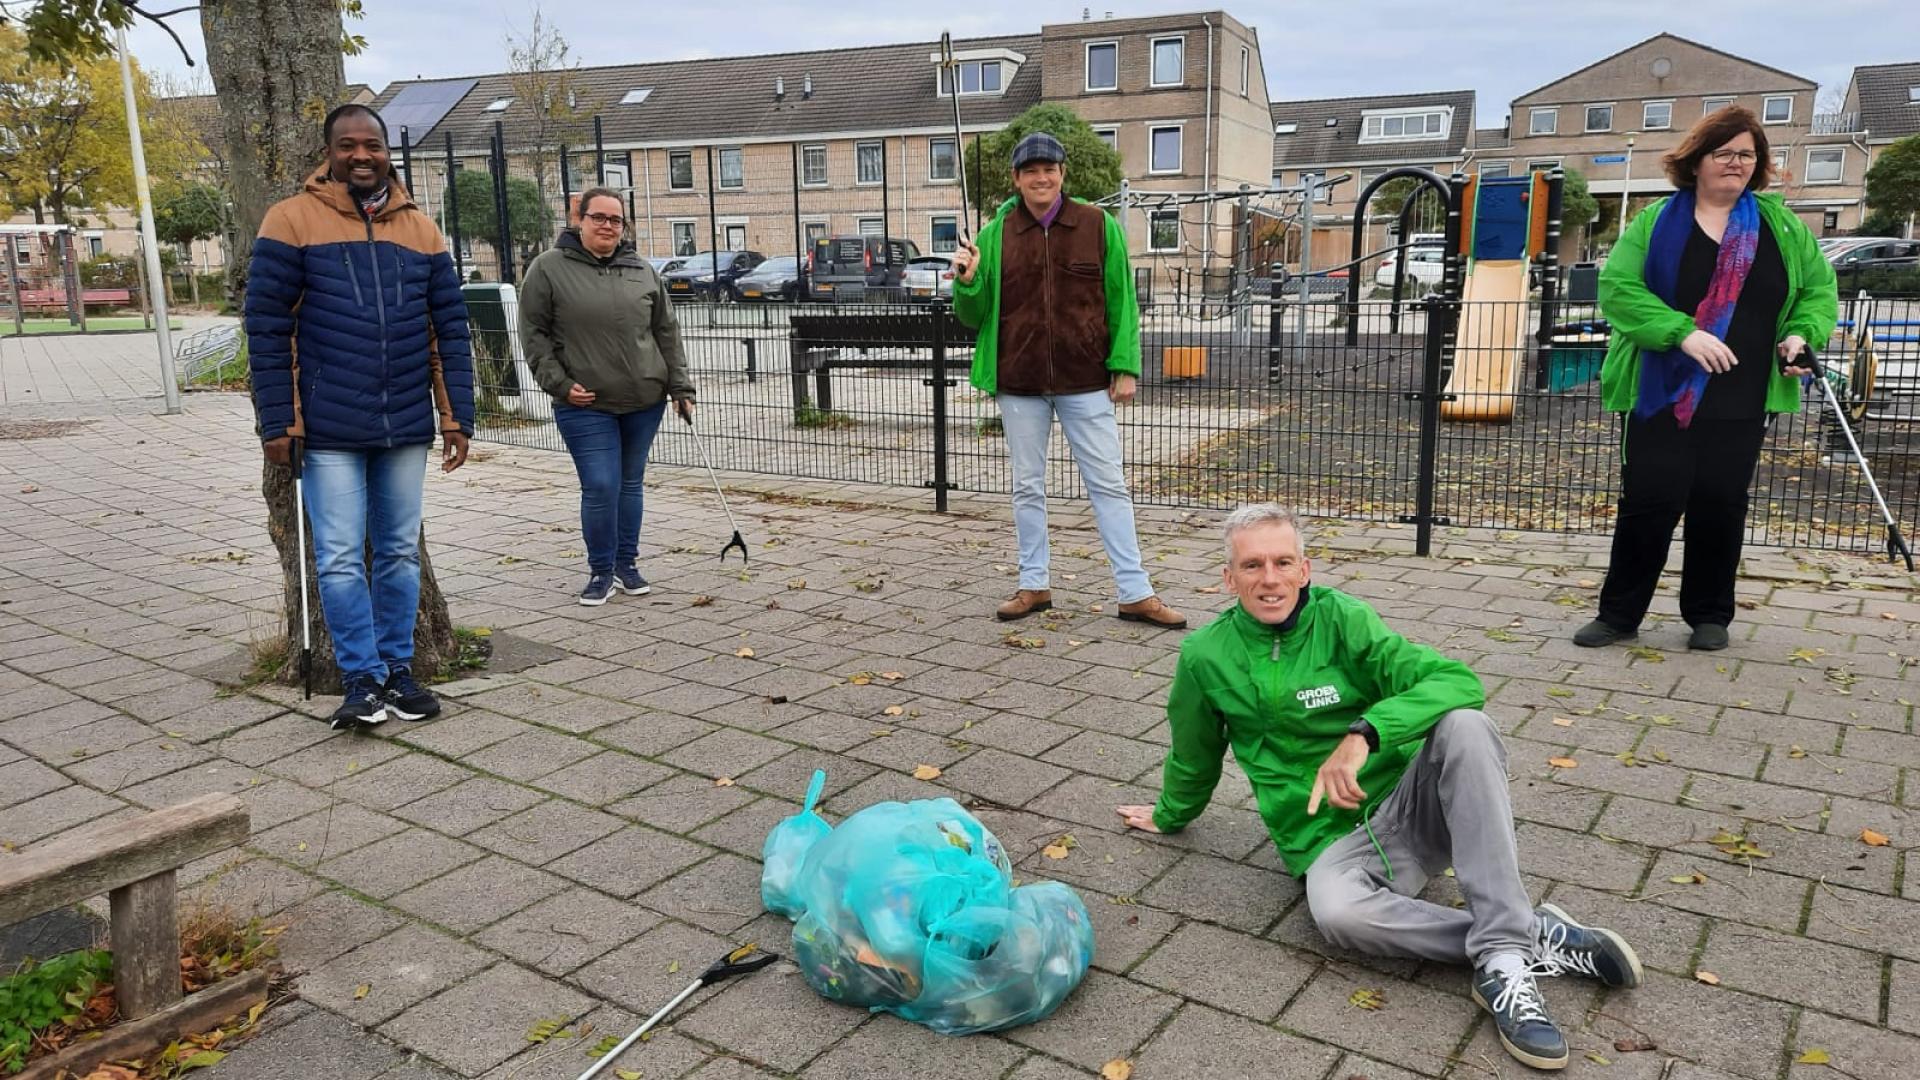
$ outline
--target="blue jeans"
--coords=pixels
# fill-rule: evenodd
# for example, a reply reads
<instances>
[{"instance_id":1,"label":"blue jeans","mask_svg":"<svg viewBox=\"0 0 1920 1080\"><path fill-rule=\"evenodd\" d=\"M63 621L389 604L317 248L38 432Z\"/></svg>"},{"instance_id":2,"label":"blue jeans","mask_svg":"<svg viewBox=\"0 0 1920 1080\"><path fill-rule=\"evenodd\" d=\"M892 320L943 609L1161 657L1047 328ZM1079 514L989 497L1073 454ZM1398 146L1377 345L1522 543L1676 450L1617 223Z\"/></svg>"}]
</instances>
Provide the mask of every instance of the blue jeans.
<instances>
[{"instance_id":1,"label":"blue jeans","mask_svg":"<svg viewBox=\"0 0 1920 1080\"><path fill-rule=\"evenodd\" d=\"M312 533L320 597L338 665L344 679L364 677L384 682L390 668L412 664L420 575L419 550L427 443L380 450L306 450L304 457L304 498ZM366 551L372 549L370 586Z\"/></svg>"},{"instance_id":2,"label":"blue jeans","mask_svg":"<svg viewBox=\"0 0 1920 1080\"><path fill-rule=\"evenodd\" d=\"M635 565L644 509L643 484L648 455L667 408L666 401L647 409L616 415L554 402L555 421L576 466L581 484L581 520L590 573L599 574Z\"/></svg>"},{"instance_id":3,"label":"blue jeans","mask_svg":"<svg viewBox=\"0 0 1920 1080\"><path fill-rule=\"evenodd\" d=\"M1049 554L1045 483L1047 458L1053 420L1057 416L1082 477L1093 508L1096 525L1112 571L1121 603L1133 603L1153 595L1153 588L1144 569L1135 526L1133 506L1122 472L1122 457L1114 406L1104 390L1079 394L1052 396L1027 396L1003 394L998 396L1012 472L1012 499L1020 565L1019 588L1034 590L1049 589Z\"/></svg>"}]
</instances>

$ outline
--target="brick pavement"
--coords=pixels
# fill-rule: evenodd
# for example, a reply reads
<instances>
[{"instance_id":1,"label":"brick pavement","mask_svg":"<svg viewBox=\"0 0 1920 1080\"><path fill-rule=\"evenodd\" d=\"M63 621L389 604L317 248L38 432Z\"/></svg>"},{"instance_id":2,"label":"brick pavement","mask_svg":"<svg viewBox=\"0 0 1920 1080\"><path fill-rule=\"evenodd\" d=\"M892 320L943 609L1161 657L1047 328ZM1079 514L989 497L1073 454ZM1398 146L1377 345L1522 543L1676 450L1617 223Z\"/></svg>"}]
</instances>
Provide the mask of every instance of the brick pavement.
<instances>
[{"instance_id":1,"label":"brick pavement","mask_svg":"<svg viewBox=\"0 0 1920 1080\"><path fill-rule=\"evenodd\" d=\"M1018 855L1021 875L1064 879L1080 890L1097 924L1096 969L1056 1017L1004 1035L955 1040L820 1001L786 964L702 997L622 1064L659 1077L1086 1077L1112 1058L1134 1059L1137 1077L1513 1077L1528 1073L1501 1053L1458 968L1347 955L1321 941L1259 827L1245 779L1230 767L1214 809L1180 837L1122 834L1110 806L1151 797L1167 732L1160 713L1179 635L1117 622L1084 512L1057 516L1058 617L1018 628L1044 648L1013 648L987 612L1011 580L1012 533L1002 504L961 498L952 516L925 513L925 493L751 477L729 479L754 558L747 571L712 559L728 530L700 475L662 470L651 493L644 565L656 593L589 610L571 602L581 574L571 469L563 455L485 447L466 471L428 479L431 550L458 623L550 647L558 660L453 686L444 719L336 737L316 719L330 704L271 687L236 693L208 677L277 625L278 589L243 398L193 394L178 418L126 402L6 407L0 420L86 420L42 438L0 438L0 839L12 848L211 790L240 793L255 815L248 844L187 869L183 890L286 919L284 953L305 999L208 1076L246 1078L574 1077L601 1034L625 1031L734 940L784 945L787 923L758 913L756 857L767 828L793 810L813 767L828 769L831 814L886 798L950 794L972 806ZM1413 558L1407 529L1331 526L1316 535L1316 578L1374 600L1392 624L1475 665L1508 740L1524 867L1537 894L1628 933L1652 969L1647 987L1625 994L1560 979L1547 992L1576 1047L1572 1076L1718 1080L1824 1076L1797 1056L1821 1048L1845 1077L1892 1080L1920 1061L1920 892L1905 865L1920 837L1920 743L1911 726L1916 590L1908 576L1857 558L1761 550L1748 559L1733 649L1689 656L1667 591L1639 650L1577 651L1565 638L1589 614L1605 546L1593 538L1449 533L1438 558ZM1163 593L1196 618L1218 609L1216 516L1148 512L1144 546ZM1723 829L1745 837L1767 857L1733 858L1705 841ZM526 1031L547 1018L594 1034L532 1045ZM1067 831L1080 845L1057 863L1037 849ZM1385 995L1380 1012L1350 1006L1357 988ZM931 784L907 775L921 762L946 770ZM1631 1036L1658 1049L1616 1051Z\"/></svg>"}]
</instances>

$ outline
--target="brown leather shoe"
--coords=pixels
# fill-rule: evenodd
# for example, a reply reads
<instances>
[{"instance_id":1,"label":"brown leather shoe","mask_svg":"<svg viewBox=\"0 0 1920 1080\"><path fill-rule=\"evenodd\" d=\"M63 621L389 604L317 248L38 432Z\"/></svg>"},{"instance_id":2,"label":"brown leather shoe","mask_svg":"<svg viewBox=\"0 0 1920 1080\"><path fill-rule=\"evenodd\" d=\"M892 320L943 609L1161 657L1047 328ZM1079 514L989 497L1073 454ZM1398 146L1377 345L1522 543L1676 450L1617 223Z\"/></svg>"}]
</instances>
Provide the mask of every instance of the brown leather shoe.
<instances>
[{"instance_id":1,"label":"brown leather shoe","mask_svg":"<svg viewBox=\"0 0 1920 1080\"><path fill-rule=\"evenodd\" d=\"M1020 589L1012 597L1000 604L996 610L996 617L1002 621L1010 621L1020 619L1034 613L1050 610L1052 606L1050 590L1036 590Z\"/></svg>"},{"instance_id":2,"label":"brown leather shoe","mask_svg":"<svg viewBox=\"0 0 1920 1080\"><path fill-rule=\"evenodd\" d=\"M1123 620L1147 623L1164 628L1184 628L1188 625L1185 616L1169 607L1154 594L1139 601L1119 605L1118 617Z\"/></svg>"}]
</instances>

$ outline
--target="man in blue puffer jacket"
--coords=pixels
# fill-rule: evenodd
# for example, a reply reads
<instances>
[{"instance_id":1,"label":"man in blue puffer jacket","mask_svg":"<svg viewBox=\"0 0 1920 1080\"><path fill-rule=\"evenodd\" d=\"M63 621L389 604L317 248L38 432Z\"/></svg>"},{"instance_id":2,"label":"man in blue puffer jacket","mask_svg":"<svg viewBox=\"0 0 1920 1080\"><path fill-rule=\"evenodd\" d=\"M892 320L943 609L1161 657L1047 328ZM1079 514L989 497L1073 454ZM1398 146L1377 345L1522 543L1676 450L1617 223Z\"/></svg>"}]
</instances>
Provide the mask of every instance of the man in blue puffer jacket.
<instances>
[{"instance_id":1,"label":"man in blue puffer jacket","mask_svg":"<svg viewBox=\"0 0 1920 1080\"><path fill-rule=\"evenodd\" d=\"M419 588L419 544L426 458L437 431L444 439L443 470L450 472L465 462L474 419L473 372L467 317L457 274L438 228L415 205L391 170L384 123L371 109L348 104L325 118L326 167L308 180L303 192L270 208L253 249L244 307L255 409L267 460L285 466L301 453L321 601L346 695L330 722L336 730L380 723L391 713L412 721L435 715L441 706L411 675ZM372 549L371 579L364 552Z\"/></svg>"}]
</instances>

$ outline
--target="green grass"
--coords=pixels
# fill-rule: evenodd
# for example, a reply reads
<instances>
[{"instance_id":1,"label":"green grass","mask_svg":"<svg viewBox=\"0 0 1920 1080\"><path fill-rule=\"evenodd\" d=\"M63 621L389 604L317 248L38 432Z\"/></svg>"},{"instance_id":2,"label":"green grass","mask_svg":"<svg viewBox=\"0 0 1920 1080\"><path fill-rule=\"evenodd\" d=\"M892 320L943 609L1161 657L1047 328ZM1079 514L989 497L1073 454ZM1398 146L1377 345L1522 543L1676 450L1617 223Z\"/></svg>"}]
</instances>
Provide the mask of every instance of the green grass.
<instances>
[{"instance_id":1,"label":"green grass","mask_svg":"<svg viewBox=\"0 0 1920 1080\"><path fill-rule=\"evenodd\" d=\"M79 328L63 318L31 318L24 321L24 332L28 335L59 334L80 334ZM146 328L141 318L135 317L92 317L87 320L88 331L138 331ZM0 336L14 336L16 331L12 319L0 318ZM180 322L170 320L170 328L177 331L182 328Z\"/></svg>"}]
</instances>

